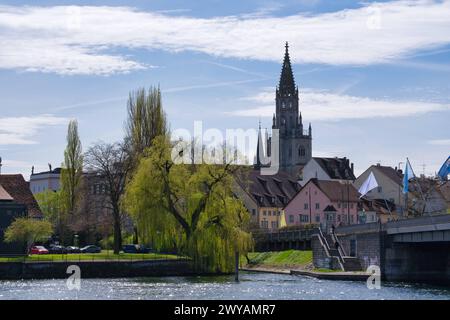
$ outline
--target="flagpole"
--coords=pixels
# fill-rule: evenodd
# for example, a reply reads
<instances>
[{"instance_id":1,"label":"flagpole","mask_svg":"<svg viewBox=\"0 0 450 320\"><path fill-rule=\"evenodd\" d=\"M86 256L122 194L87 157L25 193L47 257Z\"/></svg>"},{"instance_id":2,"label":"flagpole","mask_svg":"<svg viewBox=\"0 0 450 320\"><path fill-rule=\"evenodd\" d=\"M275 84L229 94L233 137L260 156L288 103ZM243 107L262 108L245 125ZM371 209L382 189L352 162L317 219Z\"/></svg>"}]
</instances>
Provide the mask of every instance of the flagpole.
<instances>
[{"instance_id":1,"label":"flagpole","mask_svg":"<svg viewBox=\"0 0 450 320\"><path fill-rule=\"evenodd\" d=\"M425 207L426 205L426 200L424 196L419 182L417 178L416 180L416 183L418 187L420 195L421 195L422 199L424 201ZM418 177L416 175L410 163L408 158L407 157L407 161L409 165L409 167L411 170L413 174L413 177L416 178Z\"/></svg>"}]
</instances>

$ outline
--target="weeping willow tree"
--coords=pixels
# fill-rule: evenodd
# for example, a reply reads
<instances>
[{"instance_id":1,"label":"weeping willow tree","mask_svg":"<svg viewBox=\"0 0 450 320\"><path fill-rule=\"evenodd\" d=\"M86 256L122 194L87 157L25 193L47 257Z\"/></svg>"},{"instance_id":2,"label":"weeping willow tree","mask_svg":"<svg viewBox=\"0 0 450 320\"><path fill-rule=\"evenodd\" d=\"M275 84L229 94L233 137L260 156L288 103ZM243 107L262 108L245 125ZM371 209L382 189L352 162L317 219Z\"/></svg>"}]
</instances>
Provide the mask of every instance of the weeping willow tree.
<instances>
[{"instance_id":1,"label":"weeping willow tree","mask_svg":"<svg viewBox=\"0 0 450 320\"><path fill-rule=\"evenodd\" d=\"M151 242L156 249L169 248L175 249L180 253L191 257L196 263L210 271L220 271L225 272L233 270L234 264L234 255L236 251L245 254L252 246L252 236L245 231L249 221L249 215L242 202L232 194L233 176L239 168L230 164L216 165L200 164L196 165L186 164L176 164L172 158L171 146L166 136L160 136L154 139L152 147L148 149L145 156L141 160L136 172L127 187L124 201L124 205L139 227L139 236L146 242Z\"/></svg>"}]
</instances>

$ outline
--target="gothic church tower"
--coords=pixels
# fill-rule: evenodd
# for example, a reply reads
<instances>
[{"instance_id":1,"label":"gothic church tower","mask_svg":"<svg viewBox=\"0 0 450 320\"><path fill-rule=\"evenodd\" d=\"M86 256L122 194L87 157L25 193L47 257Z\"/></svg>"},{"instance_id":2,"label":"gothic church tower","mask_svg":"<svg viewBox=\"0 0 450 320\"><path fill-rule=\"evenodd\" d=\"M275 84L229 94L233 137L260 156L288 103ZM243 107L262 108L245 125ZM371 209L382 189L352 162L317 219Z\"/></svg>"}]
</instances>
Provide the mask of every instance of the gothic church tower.
<instances>
[{"instance_id":1,"label":"gothic church tower","mask_svg":"<svg viewBox=\"0 0 450 320\"><path fill-rule=\"evenodd\" d=\"M308 130L304 130L301 113L299 111L299 101L298 88L295 83L290 60L288 43L286 42L284 59L279 84L276 90L276 111L273 117L272 129L279 129L280 140L279 147L279 152L280 170L297 177L300 168L306 164L312 158L312 131L311 124L309 124ZM267 142L267 156L271 155L270 145L271 141L270 137ZM258 149L262 147L258 138Z\"/></svg>"}]
</instances>

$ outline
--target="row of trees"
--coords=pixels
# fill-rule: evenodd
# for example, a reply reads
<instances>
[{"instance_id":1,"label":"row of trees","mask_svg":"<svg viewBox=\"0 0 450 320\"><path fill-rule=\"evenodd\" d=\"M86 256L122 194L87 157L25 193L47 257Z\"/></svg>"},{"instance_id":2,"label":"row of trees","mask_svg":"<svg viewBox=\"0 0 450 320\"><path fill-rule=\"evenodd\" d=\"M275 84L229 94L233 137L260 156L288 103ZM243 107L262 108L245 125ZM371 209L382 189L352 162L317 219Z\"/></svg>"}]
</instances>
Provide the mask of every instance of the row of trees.
<instances>
[{"instance_id":1,"label":"row of trees","mask_svg":"<svg viewBox=\"0 0 450 320\"><path fill-rule=\"evenodd\" d=\"M132 218L136 229L136 235L142 243L150 244L156 249L170 249L192 258L203 266L215 271L232 271L235 251L246 253L252 246L252 236L247 232L249 216L241 201L234 196L233 191L234 176L244 169L230 163L221 165L195 164L179 164L173 157L167 119L162 107L160 88L150 88L150 90L140 89L130 94L127 105L128 116L125 127L126 134L123 141L112 143L98 142L83 153L78 133L78 126L75 120L71 121L68 128L67 141L61 177L61 191L53 193L45 193L37 196L41 208L59 236L64 239L64 234L74 231L73 225L76 218L83 215L90 203L86 201L86 182L84 178L83 170L100 178L106 186L106 206L112 215L113 243L114 252L119 253L122 243L122 219L125 212Z\"/></svg>"}]
</instances>

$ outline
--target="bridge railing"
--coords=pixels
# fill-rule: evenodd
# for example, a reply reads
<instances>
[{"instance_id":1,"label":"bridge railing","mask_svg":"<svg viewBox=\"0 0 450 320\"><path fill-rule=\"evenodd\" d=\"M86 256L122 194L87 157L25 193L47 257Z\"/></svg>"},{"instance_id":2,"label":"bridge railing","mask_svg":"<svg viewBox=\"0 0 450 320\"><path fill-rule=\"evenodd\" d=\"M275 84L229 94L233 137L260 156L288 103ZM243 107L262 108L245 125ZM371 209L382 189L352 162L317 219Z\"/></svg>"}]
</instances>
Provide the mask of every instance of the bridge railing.
<instances>
[{"instance_id":1,"label":"bridge railing","mask_svg":"<svg viewBox=\"0 0 450 320\"><path fill-rule=\"evenodd\" d=\"M375 232L380 230L380 223L378 222L372 222L374 223L358 224L350 225L337 227L334 232L338 235L341 234L360 233Z\"/></svg>"},{"instance_id":2,"label":"bridge railing","mask_svg":"<svg viewBox=\"0 0 450 320\"><path fill-rule=\"evenodd\" d=\"M357 224L337 227L335 230L336 235L343 234L366 233L372 232L383 231L390 229L405 227L420 226L440 224L445 224L450 223L450 214L444 214L442 215L437 215L427 216L412 218L407 218L399 220L386 222L387 223L381 224L380 222L376 222L363 224Z\"/></svg>"},{"instance_id":3,"label":"bridge railing","mask_svg":"<svg viewBox=\"0 0 450 320\"><path fill-rule=\"evenodd\" d=\"M304 228L298 227L300 228L295 228L283 230L284 229L273 231L262 231L264 230L253 231L254 239L257 241L267 241L271 242L276 241L292 241L305 240L309 240L313 234L317 233L317 228L315 227Z\"/></svg>"},{"instance_id":4,"label":"bridge railing","mask_svg":"<svg viewBox=\"0 0 450 320\"><path fill-rule=\"evenodd\" d=\"M416 226L429 225L446 223L450 223L450 214L445 214L441 215L435 215L418 217L414 218L404 219L393 221L387 222L385 225L386 228L394 228L403 227Z\"/></svg>"}]
</instances>

